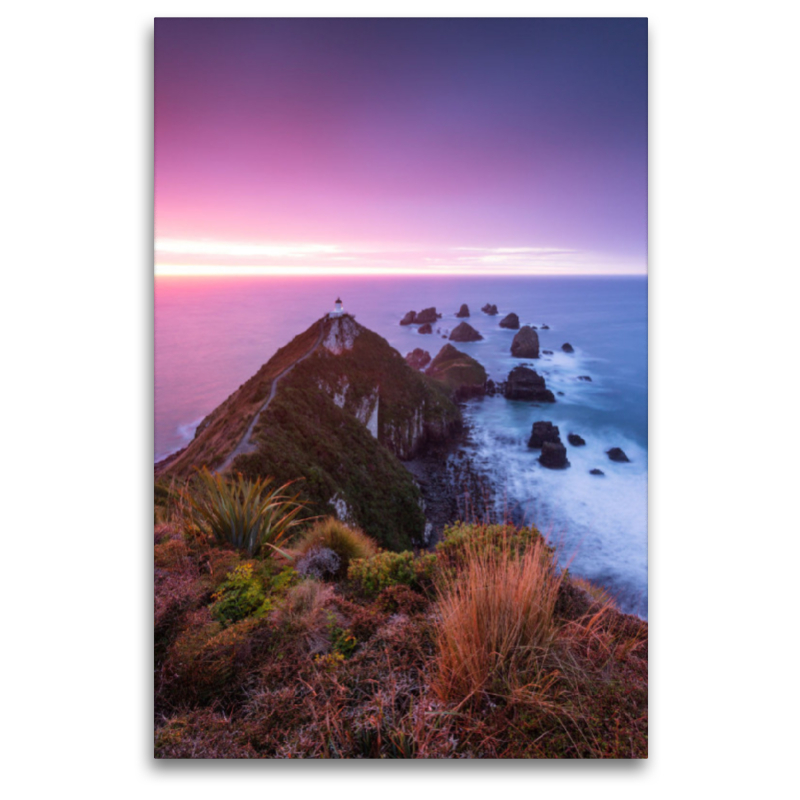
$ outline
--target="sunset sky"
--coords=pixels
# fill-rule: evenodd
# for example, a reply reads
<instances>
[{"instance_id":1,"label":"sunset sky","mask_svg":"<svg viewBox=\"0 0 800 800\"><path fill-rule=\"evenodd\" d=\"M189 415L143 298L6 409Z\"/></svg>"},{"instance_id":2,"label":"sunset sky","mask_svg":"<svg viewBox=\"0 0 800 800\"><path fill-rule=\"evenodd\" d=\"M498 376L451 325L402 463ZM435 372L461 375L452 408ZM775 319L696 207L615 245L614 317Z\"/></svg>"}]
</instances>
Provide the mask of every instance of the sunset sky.
<instances>
[{"instance_id":1,"label":"sunset sky","mask_svg":"<svg viewBox=\"0 0 800 800\"><path fill-rule=\"evenodd\" d=\"M536 20L157 19L155 27L155 260L157 273L271 273L454 272L463 273L646 273L647 252L647 23L645 19Z\"/></svg>"}]
</instances>

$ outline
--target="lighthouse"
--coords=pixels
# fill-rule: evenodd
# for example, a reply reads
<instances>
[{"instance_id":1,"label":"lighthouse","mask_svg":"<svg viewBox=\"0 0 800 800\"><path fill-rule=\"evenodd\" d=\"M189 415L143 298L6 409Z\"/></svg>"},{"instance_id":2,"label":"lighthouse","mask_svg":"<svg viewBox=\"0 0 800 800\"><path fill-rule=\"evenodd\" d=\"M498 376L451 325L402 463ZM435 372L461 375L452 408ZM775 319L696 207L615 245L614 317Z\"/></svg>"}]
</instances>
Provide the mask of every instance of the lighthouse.
<instances>
[{"instance_id":1,"label":"lighthouse","mask_svg":"<svg viewBox=\"0 0 800 800\"><path fill-rule=\"evenodd\" d=\"M335 302L334 311L329 315L332 317L341 317L344 313L343 304L341 299L337 298Z\"/></svg>"}]
</instances>

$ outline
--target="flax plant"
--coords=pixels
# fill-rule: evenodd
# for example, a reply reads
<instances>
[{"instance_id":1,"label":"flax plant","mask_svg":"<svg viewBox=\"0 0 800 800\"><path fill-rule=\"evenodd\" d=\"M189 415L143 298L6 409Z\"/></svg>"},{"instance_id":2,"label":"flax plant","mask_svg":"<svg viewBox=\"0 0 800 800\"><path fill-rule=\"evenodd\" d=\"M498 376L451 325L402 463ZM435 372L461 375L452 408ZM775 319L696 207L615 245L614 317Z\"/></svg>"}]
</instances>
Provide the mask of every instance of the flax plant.
<instances>
[{"instance_id":1,"label":"flax plant","mask_svg":"<svg viewBox=\"0 0 800 800\"><path fill-rule=\"evenodd\" d=\"M291 529L300 523L296 518L307 507L298 500L299 494L289 495L288 490L293 481L274 488L274 478L247 480L240 474L230 480L211 473L206 466L197 473L196 491L184 491L191 519L198 528L221 544L227 544L246 551L251 557L264 547L290 558L279 546L287 537Z\"/></svg>"}]
</instances>

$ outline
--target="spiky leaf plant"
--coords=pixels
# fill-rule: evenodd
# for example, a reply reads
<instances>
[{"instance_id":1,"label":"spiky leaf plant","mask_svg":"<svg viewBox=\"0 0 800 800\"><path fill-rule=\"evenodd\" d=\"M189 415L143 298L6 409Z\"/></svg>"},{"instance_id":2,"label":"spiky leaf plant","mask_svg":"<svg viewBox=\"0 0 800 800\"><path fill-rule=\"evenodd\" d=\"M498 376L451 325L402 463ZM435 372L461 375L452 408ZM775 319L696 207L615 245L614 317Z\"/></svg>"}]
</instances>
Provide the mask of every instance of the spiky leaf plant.
<instances>
[{"instance_id":1,"label":"spiky leaf plant","mask_svg":"<svg viewBox=\"0 0 800 800\"><path fill-rule=\"evenodd\" d=\"M217 542L246 550L249 555L254 555L264 548L266 553L274 551L287 555L278 545L286 538L290 530L299 523L296 518L307 507L298 500L299 494L289 495L288 490L294 481L275 487L273 478L252 480L246 479L240 474L228 479L220 475L211 473L206 466L197 472L194 490L186 490L185 495L193 522L206 533L214 537Z\"/></svg>"}]
</instances>

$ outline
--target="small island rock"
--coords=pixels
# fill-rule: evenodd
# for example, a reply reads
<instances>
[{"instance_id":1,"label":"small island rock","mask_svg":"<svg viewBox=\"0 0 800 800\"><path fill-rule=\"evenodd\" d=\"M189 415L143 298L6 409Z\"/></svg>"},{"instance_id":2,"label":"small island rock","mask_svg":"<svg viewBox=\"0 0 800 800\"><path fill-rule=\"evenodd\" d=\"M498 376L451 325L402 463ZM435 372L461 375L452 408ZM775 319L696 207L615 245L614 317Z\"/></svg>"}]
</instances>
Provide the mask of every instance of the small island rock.
<instances>
[{"instance_id":1,"label":"small island rock","mask_svg":"<svg viewBox=\"0 0 800 800\"><path fill-rule=\"evenodd\" d=\"M456 317L461 318L465 318L470 317L469 309L467 304L462 304L459 310L456 314Z\"/></svg>"},{"instance_id":2,"label":"small island rock","mask_svg":"<svg viewBox=\"0 0 800 800\"><path fill-rule=\"evenodd\" d=\"M460 322L453 330L450 334L449 338L451 341L466 342L482 340L483 338L481 334L466 322Z\"/></svg>"},{"instance_id":3,"label":"small island rock","mask_svg":"<svg viewBox=\"0 0 800 800\"><path fill-rule=\"evenodd\" d=\"M541 327L542 330L549 330L550 328L547 324L543 324Z\"/></svg>"},{"instance_id":4,"label":"small island rock","mask_svg":"<svg viewBox=\"0 0 800 800\"><path fill-rule=\"evenodd\" d=\"M625 463L631 461L620 447L614 447L606 452L610 460L620 463Z\"/></svg>"},{"instance_id":5,"label":"small island rock","mask_svg":"<svg viewBox=\"0 0 800 800\"><path fill-rule=\"evenodd\" d=\"M583 376L578 376L578 380L589 382L592 382L592 378L590 376L586 375L581 375Z\"/></svg>"},{"instance_id":6,"label":"small island rock","mask_svg":"<svg viewBox=\"0 0 800 800\"><path fill-rule=\"evenodd\" d=\"M603 476L605 473L601 470L597 468L593 468L590 472L589 474L594 475Z\"/></svg>"},{"instance_id":7,"label":"small island rock","mask_svg":"<svg viewBox=\"0 0 800 800\"><path fill-rule=\"evenodd\" d=\"M412 352L408 353L405 357L406 362L414 369L419 370L424 368L431 360L430 354L426 351L420 348L415 348Z\"/></svg>"},{"instance_id":8,"label":"small island rock","mask_svg":"<svg viewBox=\"0 0 800 800\"><path fill-rule=\"evenodd\" d=\"M539 358L539 339L537 333L528 325L522 327L514 337L511 347L511 354L516 357L521 358Z\"/></svg>"},{"instance_id":9,"label":"small island rock","mask_svg":"<svg viewBox=\"0 0 800 800\"><path fill-rule=\"evenodd\" d=\"M584 439L580 435L573 433L569 433L567 438L569 443L574 446L584 446L586 443Z\"/></svg>"},{"instance_id":10,"label":"small island rock","mask_svg":"<svg viewBox=\"0 0 800 800\"><path fill-rule=\"evenodd\" d=\"M533 423L531 435L528 442L528 448L541 449L545 443L549 442L554 443L561 444L559 428L548 421L538 421Z\"/></svg>"},{"instance_id":11,"label":"small island rock","mask_svg":"<svg viewBox=\"0 0 800 800\"><path fill-rule=\"evenodd\" d=\"M510 313L499 322L499 326L504 328L513 329L519 329L520 325L518 315L512 312Z\"/></svg>"},{"instance_id":12,"label":"small island rock","mask_svg":"<svg viewBox=\"0 0 800 800\"><path fill-rule=\"evenodd\" d=\"M423 334L432 334L432 328L429 322L424 324L419 327L418 333Z\"/></svg>"},{"instance_id":13,"label":"small island rock","mask_svg":"<svg viewBox=\"0 0 800 800\"><path fill-rule=\"evenodd\" d=\"M431 323L435 323L440 315L437 314L435 307L432 307L424 309L415 316L414 322L418 324Z\"/></svg>"},{"instance_id":14,"label":"small island rock","mask_svg":"<svg viewBox=\"0 0 800 800\"><path fill-rule=\"evenodd\" d=\"M407 325L414 324L416 316L416 313L413 311L409 311L403 318L400 322L400 325Z\"/></svg>"},{"instance_id":15,"label":"small island rock","mask_svg":"<svg viewBox=\"0 0 800 800\"><path fill-rule=\"evenodd\" d=\"M563 469L570 466L566 456L566 449L562 443L545 442L542 448L542 452L539 458L539 462L545 467L552 469Z\"/></svg>"},{"instance_id":16,"label":"small island rock","mask_svg":"<svg viewBox=\"0 0 800 800\"><path fill-rule=\"evenodd\" d=\"M498 310L496 305L486 303L481 309L482 312L491 315L498 315Z\"/></svg>"},{"instance_id":17,"label":"small island rock","mask_svg":"<svg viewBox=\"0 0 800 800\"><path fill-rule=\"evenodd\" d=\"M545 379L533 370L524 366L517 366L510 372L504 388L504 394L507 399L518 400L529 400L541 402L556 402L552 391L546 388Z\"/></svg>"},{"instance_id":18,"label":"small island rock","mask_svg":"<svg viewBox=\"0 0 800 800\"><path fill-rule=\"evenodd\" d=\"M568 353L574 353L574 349L572 345L569 343L564 343L561 348L563 352Z\"/></svg>"}]
</instances>

